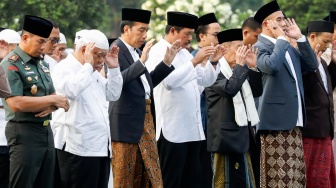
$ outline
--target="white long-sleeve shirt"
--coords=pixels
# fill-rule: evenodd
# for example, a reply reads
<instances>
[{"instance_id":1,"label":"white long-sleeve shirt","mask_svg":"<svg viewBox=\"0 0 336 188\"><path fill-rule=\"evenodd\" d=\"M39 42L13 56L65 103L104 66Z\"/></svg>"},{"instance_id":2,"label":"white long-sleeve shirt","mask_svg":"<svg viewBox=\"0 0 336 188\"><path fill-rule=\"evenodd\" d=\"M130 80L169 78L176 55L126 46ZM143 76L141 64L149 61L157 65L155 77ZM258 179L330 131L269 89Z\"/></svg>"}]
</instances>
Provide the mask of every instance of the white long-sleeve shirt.
<instances>
[{"instance_id":1,"label":"white long-sleeve shirt","mask_svg":"<svg viewBox=\"0 0 336 188\"><path fill-rule=\"evenodd\" d=\"M65 152L66 151L79 156L107 156L110 145L110 132L108 112L108 101L114 101L119 99L122 88L122 77L119 68L109 69L107 79L103 78L97 71L93 71L93 67L87 63L83 65L70 53L66 59L58 63L53 72L52 77L56 93L66 96L70 101L70 107L68 113L61 109L57 110L53 115L53 119L52 126L54 134L55 147L61 150L66 142Z\"/></svg>"},{"instance_id":2,"label":"white long-sleeve shirt","mask_svg":"<svg viewBox=\"0 0 336 188\"><path fill-rule=\"evenodd\" d=\"M193 57L186 49L182 49L177 54L172 63L175 68L175 70L166 77L154 90L154 95L156 114L156 139L159 139L161 131L162 130L163 135L169 142L179 143L195 141L205 140L204 130L203 132L200 110L200 95L202 90L198 86L209 87L214 83L220 70L218 63L216 71L208 60L204 68L199 65L194 67L191 61ZM172 46L166 40L162 39L152 47L149 53L149 58L145 64L148 70L151 71L156 67L157 63L163 60L167 47Z\"/></svg>"}]
</instances>

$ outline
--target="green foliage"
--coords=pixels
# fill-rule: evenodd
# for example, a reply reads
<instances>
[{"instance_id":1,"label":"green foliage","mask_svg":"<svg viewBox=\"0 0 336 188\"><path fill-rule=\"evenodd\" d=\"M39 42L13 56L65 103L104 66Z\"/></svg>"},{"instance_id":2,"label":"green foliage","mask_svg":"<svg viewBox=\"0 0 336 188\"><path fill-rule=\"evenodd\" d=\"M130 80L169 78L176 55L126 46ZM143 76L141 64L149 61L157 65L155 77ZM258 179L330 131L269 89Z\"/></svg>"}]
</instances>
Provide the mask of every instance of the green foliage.
<instances>
[{"instance_id":1,"label":"green foliage","mask_svg":"<svg viewBox=\"0 0 336 188\"><path fill-rule=\"evenodd\" d=\"M68 46L72 46L72 42L74 38L75 32L81 29L99 29L104 27L102 23L107 24L106 15L108 8L106 5L106 0L95 0L94 4L91 0L1 0L0 5L0 19L1 27L5 27L10 28L16 30L21 30L24 16L27 14L39 16L47 19L51 19L56 22L59 26L61 31L67 38L68 42Z\"/></svg>"},{"instance_id":2,"label":"green foliage","mask_svg":"<svg viewBox=\"0 0 336 188\"><path fill-rule=\"evenodd\" d=\"M277 0L281 8L286 15L287 17L294 18L303 33L305 33L306 28L308 21L322 19L328 15L330 10L336 10L336 0ZM265 1L270 3L270 0Z\"/></svg>"}]
</instances>

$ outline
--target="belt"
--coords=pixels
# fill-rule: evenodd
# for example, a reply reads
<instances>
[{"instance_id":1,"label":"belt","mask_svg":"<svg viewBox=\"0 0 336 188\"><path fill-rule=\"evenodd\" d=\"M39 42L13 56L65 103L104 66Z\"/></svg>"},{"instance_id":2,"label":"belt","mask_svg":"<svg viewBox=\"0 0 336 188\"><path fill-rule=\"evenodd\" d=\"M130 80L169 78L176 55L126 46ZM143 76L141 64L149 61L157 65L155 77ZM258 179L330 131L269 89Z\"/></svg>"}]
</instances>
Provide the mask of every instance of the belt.
<instances>
[{"instance_id":1,"label":"belt","mask_svg":"<svg viewBox=\"0 0 336 188\"><path fill-rule=\"evenodd\" d=\"M50 120L46 120L42 122L32 122L28 121L30 122L26 121L19 122L15 121L11 121L11 120L8 122L18 123L22 123L22 124L26 123L31 124L42 124L44 126L49 126L50 124Z\"/></svg>"}]
</instances>

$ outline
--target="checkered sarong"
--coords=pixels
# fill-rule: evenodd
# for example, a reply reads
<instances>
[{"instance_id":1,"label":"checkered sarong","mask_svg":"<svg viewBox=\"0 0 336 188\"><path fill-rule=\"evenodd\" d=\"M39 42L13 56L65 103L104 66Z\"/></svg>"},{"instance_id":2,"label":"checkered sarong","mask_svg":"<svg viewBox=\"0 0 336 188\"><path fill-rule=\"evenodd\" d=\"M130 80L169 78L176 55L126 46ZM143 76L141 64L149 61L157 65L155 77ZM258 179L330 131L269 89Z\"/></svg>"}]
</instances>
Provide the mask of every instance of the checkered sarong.
<instances>
[{"instance_id":1,"label":"checkered sarong","mask_svg":"<svg viewBox=\"0 0 336 188\"><path fill-rule=\"evenodd\" d=\"M304 157L301 131L298 127L294 129L289 131L262 131L260 135L261 141L260 171L260 188L306 188L306 179Z\"/></svg>"}]
</instances>

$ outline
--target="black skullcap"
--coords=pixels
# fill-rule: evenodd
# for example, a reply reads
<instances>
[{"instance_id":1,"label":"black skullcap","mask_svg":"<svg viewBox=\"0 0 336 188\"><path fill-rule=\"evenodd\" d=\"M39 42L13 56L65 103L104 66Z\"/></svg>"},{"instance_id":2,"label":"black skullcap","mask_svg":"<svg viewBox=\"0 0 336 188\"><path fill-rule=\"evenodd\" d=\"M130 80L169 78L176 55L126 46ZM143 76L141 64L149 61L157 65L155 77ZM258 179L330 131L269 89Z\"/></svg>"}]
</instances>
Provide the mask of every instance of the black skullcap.
<instances>
[{"instance_id":1,"label":"black skullcap","mask_svg":"<svg viewBox=\"0 0 336 188\"><path fill-rule=\"evenodd\" d=\"M178 12L167 12L167 23L168 25L180 27L194 29L197 23L197 21L198 17L194 15L188 13Z\"/></svg>"},{"instance_id":2,"label":"black skullcap","mask_svg":"<svg viewBox=\"0 0 336 188\"><path fill-rule=\"evenodd\" d=\"M318 20L316 21L312 21L308 22L307 32L309 33L312 32L323 32L334 33L334 23L332 22L330 22L322 20Z\"/></svg>"},{"instance_id":3,"label":"black skullcap","mask_svg":"<svg viewBox=\"0 0 336 188\"><path fill-rule=\"evenodd\" d=\"M219 44L221 44L225 42L237 41L241 41L243 40L242 29L227 29L229 30L222 31L217 34L217 36Z\"/></svg>"},{"instance_id":4,"label":"black skullcap","mask_svg":"<svg viewBox=\"0 0 336 188\"><path fill-rule=\"evenodd\" d=\"M27 31L32 34L37 35L44 38L48 38L54 26L53 25L51 22L43 18L35 16L27 15L24 17L23 26L23 30Z\"/></svg>"},{"instance_id":5,"label":"black skullcap","mask_svg":"<svg viewBox=\"0 0 336 188\"><path fill-rule=\"evenodd\" d=\"M332 22L336 24L336 11L330 11L328 18L329 19L325 21L327 21Z\"/></svg>"},{"instance_id":6,"label":"black skullcap","mask_svg":"<svg viewBox=\"0 0 336 188\"><path fill-rule=\"evenodd\" d=\"M110 45L111 47L111 44L118 38L108 38L109 47Z\"/></svg>"},{"instance_id":7,"label":"black skullcap","mask_svg":"<svg viewBox=\"0 0 336 188\"><path fill-rule=\"evenodd\" d=\"M256 13L254 17L254 19L258 22L260 23L258 24L262 24L262 23L266 17L267 17L271 14L277 11L280 11L280 8L277 2L278 1L272 1L268 3L261 7Z\"/></svg>"},{"instance_id":8,"label":"black skullcap","mask_svg":"<svg viewBox=\"0 0 336 188\"><path fill-rule=\"evenodd\" d=\"M210 14L206 14L198 18L197 22L197 26L196 27L203 25L204 27L204 25L208 25L212 23L218 23L218 22L214 13L208 13Z\"/></svg>"},{"instance_id":9,"label":"black skullcap","mask_svg":"<svg viewBox=\"0 0 336 188\"><path fill-rule=\"evenodd\" d=\"M147 24L149 24L151 15L151 11L139 9L127 8L123 8L122 11L122 21L132 21L139 22Z\"/></svg>"}]
</instances>

